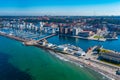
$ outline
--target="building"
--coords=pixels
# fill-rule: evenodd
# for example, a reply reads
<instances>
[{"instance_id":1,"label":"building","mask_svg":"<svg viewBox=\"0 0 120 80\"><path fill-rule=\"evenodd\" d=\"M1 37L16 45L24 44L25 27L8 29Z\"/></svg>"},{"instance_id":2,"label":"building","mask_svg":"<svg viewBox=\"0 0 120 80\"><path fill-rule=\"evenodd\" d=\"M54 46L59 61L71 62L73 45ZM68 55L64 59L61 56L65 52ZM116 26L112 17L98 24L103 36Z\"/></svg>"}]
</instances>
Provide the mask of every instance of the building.
<instances>
[{"instance_id":1,"label":"building","mask_svg":"<svg viewBox=\"0 0 120 80\"><path fill-rule=\"evenodd\" d=\"M70 27L59 27L59 34L70 35L72 35L72 31L74 30Z\"/></svg>"},{"instance_id":2,"label":"building","mask_svg":"<svg viewBox=\"0 0 120 80\"><path fill-rule=\"evenodd\" d=\"M105 53L101 52L100 51L100 56L98 56L102 59L103 59L117 63L120 63L120 53L116 52L103 52Z\"/></svg>"},{"instance_id":3,"label":"building","mask_svg":"<svg viewBox=\"0 0 120 80\"><path fill-rule=\"evenodd\" d=\"M97 27L91 26L84 26L81 28L85 31L91 31L95 33L97 33L99 29Z\"/></svg>"},{"instance_id":4,"label":"building","mask_svg":"<svg viewBox=\"0 0 120 80\"><path fill-rule=\"evenodd\" d=\"M74 29L70 28L68 30L68 35L72 35L73 34L73 30Z\"/></svg>"},{"instance_id":5,"label":"building","mask_svg":"<svg viewBox=\"0 0 120 80\"><path fill-rule=\"evenodd\" d=\"M45 45L48 47L50 47L48 48L55 46L53 44L49 43Z\"/></svg>"},{"instance_id":6,"label":"building","mask_svg":"<svg viewBox=\"0 0 120 80\"><path fill-rule=\"evenodd\" d=\"M81 37L88 37L93 35L93 32L91 31L81 31L83 32L79 32L78 35Z\"/></svg>"},{"instance_id":7,"label":"building","mask_svg":"<svg viewBox=\"0 0 120 80\"><path fill-rule=\"evenodd\" d=\"M73 30L73 35L78 35L79 32L84 31L80 28L76 28L76 26Z\"/></svg>"},{"instance_id":8,"label":"building","mask_svg":"<svg viewBox=\"0 0 120 80\"><path fill-rule=\"evenodd\" d=\"M68 28L67 27L63 29L64 31L63 32L64 34L68 34Z\"/></svg>"},{"instance_id":9,"label":"building","mask_svg":"<svg viewBox=\"0 0 120 80\"><path fill-rule=\"evenodd\" d=\"M106 35L105 34L105 38L117 38L117 36L116 32L113 32L109 33Z\"/></svg>"},{"instance_id":10,"label":"building","mask_svg":"<svg viewBox=\"0 0 120 80\"><path fill-rule=\"evenodd\" d=\"M60 30L59 29L58 27L54 28L50 27L43 27L43 31L46 33L53 34L54 33L56 33Z\"/></svg>"},{"instance_id":11,"label":"building","mask_svg":"<svg viewBox=\"0 0 120 80\"><path fill-rule=\"evenodd\" d=\"M59 34L63 34L63 27L59 27Z\"/></svg>"},{"instance_id":12,"label":"building","mask_svg":"<svg viewBox=\"0 0 120 80\"><path fill-rule=\"evenodd\" d=\"M86 53L83 51L78 51L73 54L76 56L85 56Z\"/></svg>"},{"instance_id":13,"label":"building","mask_svg":"<svg viewBox=\"0 0 120 80\"><path fill-rule=\"evenodd\" d=\"M69 48L62 45L59 45L57 49L57 50L61 51L65 51Z\"/></svg>"}]
</instances>

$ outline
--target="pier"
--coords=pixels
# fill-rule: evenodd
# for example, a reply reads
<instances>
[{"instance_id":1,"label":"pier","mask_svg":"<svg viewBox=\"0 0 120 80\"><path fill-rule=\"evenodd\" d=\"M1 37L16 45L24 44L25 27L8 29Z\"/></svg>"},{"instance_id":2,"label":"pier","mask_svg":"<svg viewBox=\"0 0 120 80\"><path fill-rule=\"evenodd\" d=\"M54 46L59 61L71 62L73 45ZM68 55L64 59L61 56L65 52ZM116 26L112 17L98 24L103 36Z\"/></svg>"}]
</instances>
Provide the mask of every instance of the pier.
<instances>
[{"instance_id":1,"label":"pier","mask_svg":"<svg viewBox=\"0 0 120 80\"><path fill-rule=\"evenodd\" d=\"M86 54L90 54L91 55L94 49L98 47L96 46L94 46L86 52L88 53Z\"/></svg>"},{"instance_id":2,"label":"pier","mask_svg":"<svg viewBox=\"0 0 120 80\"><path fill-rule=\"evenodd\" d=\"M37 45L38 47L38 43L42 40L47 39L56 35L57 34L53 34L42 38L38 40L34 40L26 41L23 43L28 46L36 46Z\"/></svg>"},{"instance_id":3,"label":"pier","mask_svg":"<svg viewBox=\"0 0 120 80\"><path fill-rule=\"evenodd\" d=\"M36 42L40 42L42 40L55 36L57 34L52 34L50 35L45 37L38 40L36 40Z\"/></svg>"}]
</instances>

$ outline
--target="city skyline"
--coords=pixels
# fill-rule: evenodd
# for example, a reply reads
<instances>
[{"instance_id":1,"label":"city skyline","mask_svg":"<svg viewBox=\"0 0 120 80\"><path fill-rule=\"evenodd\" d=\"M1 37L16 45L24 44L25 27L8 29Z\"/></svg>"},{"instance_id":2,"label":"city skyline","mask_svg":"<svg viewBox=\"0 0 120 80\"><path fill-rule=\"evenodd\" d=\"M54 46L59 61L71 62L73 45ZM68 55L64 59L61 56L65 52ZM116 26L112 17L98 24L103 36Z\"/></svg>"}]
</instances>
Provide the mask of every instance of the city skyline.
<instances>
[{"instance_id":1,"label":"city skyline","mask_svg":"<svg viewBox=\"0 0 120 80\"><path fill-rule=\"evenodd\" d=\"M39 1L41 0L24 0L26 1L22 0L14 0L10 1L8 0L4 0L6 1L1 1L2 4L0 6L0 15L3 16L1 15L7 16L5 15L16 16L14 15L19 16L17 15L26 16L26 15L33 16L50 15L57 15L74 16L103 16L120 15L120 1L118 0L99 0L101 1L94 0L90 1L86 0L82 1L83 0L79 0L73 1L75 0L61 0L63 1L50 0L42 1L44 0Z\"/></svg>"}]
</instances>

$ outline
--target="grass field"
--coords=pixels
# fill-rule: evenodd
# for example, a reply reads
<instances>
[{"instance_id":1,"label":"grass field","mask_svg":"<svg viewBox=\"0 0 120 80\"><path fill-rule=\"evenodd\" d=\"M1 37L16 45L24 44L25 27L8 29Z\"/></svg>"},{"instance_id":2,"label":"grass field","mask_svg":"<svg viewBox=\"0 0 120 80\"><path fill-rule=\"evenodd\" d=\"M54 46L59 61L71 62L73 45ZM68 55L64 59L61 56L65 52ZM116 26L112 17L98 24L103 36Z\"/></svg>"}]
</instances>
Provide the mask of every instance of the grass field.
<instances>
[{"instance_id":1,"label":"grass field","mask_svg":"<svg viewBox=\"0 0 120 80\"><path fill-rule=\"evenodd\" d=\"M94 38L99 38L97 39L103 38L105 37L99 36L94 36Z\"/></svg>"}]
</instances>

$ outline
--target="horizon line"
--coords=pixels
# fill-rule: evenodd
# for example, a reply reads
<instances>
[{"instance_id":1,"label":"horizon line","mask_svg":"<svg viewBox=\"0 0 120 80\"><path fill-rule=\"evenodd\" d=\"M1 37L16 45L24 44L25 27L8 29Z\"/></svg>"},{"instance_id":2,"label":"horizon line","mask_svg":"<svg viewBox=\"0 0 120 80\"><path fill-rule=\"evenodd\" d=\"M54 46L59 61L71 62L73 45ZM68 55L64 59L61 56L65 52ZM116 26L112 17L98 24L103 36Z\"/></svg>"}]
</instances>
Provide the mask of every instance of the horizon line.
<instances>
[{"instance_id":1,"label":"horizon line","mask_svg":"<svg viewBox=\"0 0 120 80\"><path fill-rule=\"evenodd\" d=\"M99 16L97 17L102 16L120 16L120 15L0 15L0 17L3 16L95 16L93 17L97 16L95 17Z\"/></svg>"}]
</instances>

